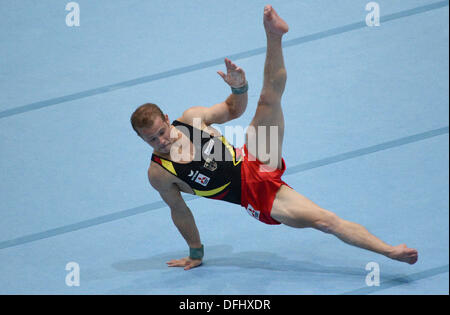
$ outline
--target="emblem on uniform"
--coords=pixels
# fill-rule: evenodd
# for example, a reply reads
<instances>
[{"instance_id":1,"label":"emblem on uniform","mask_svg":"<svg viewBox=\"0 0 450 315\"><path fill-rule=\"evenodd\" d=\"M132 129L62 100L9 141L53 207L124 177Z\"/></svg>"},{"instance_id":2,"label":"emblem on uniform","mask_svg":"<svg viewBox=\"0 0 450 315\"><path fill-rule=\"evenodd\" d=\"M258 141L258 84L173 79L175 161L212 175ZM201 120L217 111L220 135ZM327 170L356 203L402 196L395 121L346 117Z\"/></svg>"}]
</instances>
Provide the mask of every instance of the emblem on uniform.
<instances>
[{"instance_id":1,"label":"emblem on uniform","mask_svg":"<svg viewBox=\"0 0 450 315\"><path fill-rule=\"evenodd\" d=\"M215 171L217 168L217 162L214 161L214 159L208 158L207 157L204 164L204 168L205 168L211 171Z\"/></svg>"},{"instance_id":2,"label":"emblem on uniform","mask_svg":"<svg viewBox=\"0 0 450 315\"><path fill-rule=\"evenodd\" d=\"M192 178L190 179L193 181L196 177L199 172L200 171L193 172L195 171L191 170L189 175L187 176Z\"/></svg>"},{"instance_id":3,"label":"emblem on uniform","mask_svg":"<svg viewBox=\"0 0 450 315\"><path fill-rule=\"evenodd\" d=\"M195 182L198 183L203 186L207 186L210 180L211 179L207 176L200 173L197 177L196 176Z\"/></svg>"}]
</instances>

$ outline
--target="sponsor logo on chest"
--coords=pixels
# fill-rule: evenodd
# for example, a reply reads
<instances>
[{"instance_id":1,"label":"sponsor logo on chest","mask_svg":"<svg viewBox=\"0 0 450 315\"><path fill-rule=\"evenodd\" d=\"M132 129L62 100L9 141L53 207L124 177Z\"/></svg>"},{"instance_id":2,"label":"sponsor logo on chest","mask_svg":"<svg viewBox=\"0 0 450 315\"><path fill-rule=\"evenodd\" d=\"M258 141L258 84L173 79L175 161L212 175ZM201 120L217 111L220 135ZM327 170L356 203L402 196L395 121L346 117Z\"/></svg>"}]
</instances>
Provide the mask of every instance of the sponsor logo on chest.
<instances>
[{"instance_id":1,"label":"sponsor logo on chest","mask_svg":"<svg viewBox=\"0 0 450 315\"><path fill-rule=\"evenodd\" d=\"M207 186L211 178L197 171L195 171L191 170L190 174L187 176L191 178L191 180L205 187Z\"/></svg>"}]
</instances>

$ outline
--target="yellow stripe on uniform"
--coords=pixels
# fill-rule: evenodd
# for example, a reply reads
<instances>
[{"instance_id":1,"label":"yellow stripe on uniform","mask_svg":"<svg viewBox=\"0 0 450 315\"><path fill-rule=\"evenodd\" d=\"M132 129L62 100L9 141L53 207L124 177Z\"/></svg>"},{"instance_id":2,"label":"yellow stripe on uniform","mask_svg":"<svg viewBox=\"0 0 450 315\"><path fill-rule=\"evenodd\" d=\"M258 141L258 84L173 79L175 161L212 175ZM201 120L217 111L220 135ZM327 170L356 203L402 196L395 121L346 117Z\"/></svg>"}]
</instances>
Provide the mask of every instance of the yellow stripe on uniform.
<instances>
[{"instance_id":1,"label":"yellow stripe on uniform","mask_svg":"<svg viewBox=\"0 0 450 315\"><path fill-rule=\"evenodd\" d=\"M235 150L234 152L233 148L223 136L219 137L219 138L225 146L229 151L233 158L233 162L234 166L238 165L241 162L242 158L238 161L236 163Z\"/></svg>"},{"instance_id":2,"label":"yellow stripe on uniform","mask_svg":"<svg viewBox=\"0 0 450 315\"><path fill-rule=\"evenodd\" d=\"M173 166L172 162L165 160L161 158L160 159L163 167L167 169L169 171L176 176L177 176L177 174Z\"/></svg>"},{"instance_id":3,"label":"yellow stripe on uniform","mask_svg":"<svg viewBox=\"0 0 450 315\"><path fill-rule=\"evenodd\" d=\"M196 195L198 195L204 197L208 197L216 194L220 192L226 188L231 182L228 182L228 183L218 188L212 190L206 191L202 191L193 189Z\"/></svg>"}]
</instances>

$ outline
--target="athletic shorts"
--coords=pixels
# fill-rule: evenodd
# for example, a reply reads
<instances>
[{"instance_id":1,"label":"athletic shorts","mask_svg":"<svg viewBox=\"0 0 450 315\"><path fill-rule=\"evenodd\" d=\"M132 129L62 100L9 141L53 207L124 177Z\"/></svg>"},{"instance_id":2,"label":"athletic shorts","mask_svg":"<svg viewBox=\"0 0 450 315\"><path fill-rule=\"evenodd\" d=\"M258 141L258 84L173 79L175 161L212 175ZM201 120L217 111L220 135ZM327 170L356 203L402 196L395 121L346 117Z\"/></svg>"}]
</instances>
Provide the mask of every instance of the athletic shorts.
<instances>
[{"instance_id":1,"label":"athletic shorts","mask_svg":"<svg viewBox=\"0 0 450 315\"><path fill-rule=\"evenodd\" d=\"M264 170L264 164L248 153L247 145L243 145L244 157L241 167L241 206L243 206L251 216L260 221L267 224L274 225L280 224L279 222L273 219L270 215L272 207L276 194L283 183L289 187L289 185L280 179L286 168L285 160L282 157L282 169L277 169L270 171ZM253 157L249 160L250 156ZM259 168L263 165L262 169Z\"/></svg>"}]
</instances>

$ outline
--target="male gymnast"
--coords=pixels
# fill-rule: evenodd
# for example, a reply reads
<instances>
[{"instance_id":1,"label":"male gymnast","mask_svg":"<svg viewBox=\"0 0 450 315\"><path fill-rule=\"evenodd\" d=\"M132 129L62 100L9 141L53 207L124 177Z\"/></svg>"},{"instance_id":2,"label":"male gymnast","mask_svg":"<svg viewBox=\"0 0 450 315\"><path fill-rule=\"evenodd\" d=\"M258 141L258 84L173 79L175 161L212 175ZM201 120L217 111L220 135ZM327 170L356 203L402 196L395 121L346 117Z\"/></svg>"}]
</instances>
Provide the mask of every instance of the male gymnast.
<instances>
[{"instance_id":1,"label":"male gymnast","mask_svg":"<svg viewBox=\"0 0 450 315\"><path fill-rule=\"evenodd\" d=\"M189 255L184 258L172 260L166 263L170 267L182 267L186 270L202 265L204 250L196 224L192 213L181 196L181 192L187 193L237 204L247 209L248 213L261 222L272 225L281 224L296 228L312 228L334 235L345 243L378 253L395 260L412 264L418 260L418 251L403 244L392 246L387 244L372 234L361 225L341 219L334 213L320 207L297 192L281 179L286 167L282 154L282 146L285 126L281 102L287 78L282 49L282 37L289 29L288 25L271 6L264 6L263 20L267 41L263 86L254 116L246 131L244 148L235 148L211 125L225 123L241 116L246 109L248 98L247 92L248 86L243 69L226 58L225 62L227 73L217 72L231 88L232 93L225 101L210 107L192 107L183 112L182 116L171 123L168 116L155 104L147 103L136 109L131 118L132 125L137 134L154 149L148 172L149 182L159 193L170 209L173 222L189 246ZM276 147L269 153L262 149L261 143L268 143L275 137Z\"/></svg>"}]
</instances>

